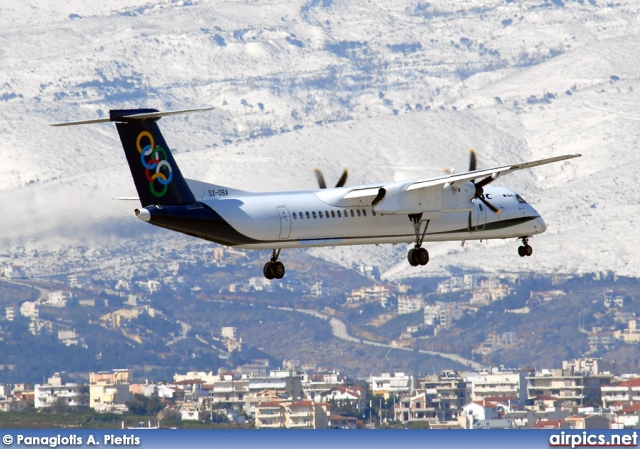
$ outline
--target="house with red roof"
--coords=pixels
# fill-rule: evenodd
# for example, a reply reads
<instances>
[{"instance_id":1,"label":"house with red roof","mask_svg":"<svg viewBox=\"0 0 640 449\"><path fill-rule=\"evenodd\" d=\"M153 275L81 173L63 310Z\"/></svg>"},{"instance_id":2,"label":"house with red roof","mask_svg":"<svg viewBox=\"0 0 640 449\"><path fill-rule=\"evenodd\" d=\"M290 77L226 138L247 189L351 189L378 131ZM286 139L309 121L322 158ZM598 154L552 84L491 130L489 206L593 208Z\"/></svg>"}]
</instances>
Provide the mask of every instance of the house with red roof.
<instances>
[{"instance_id":1,"label":"house with red roof","mask_svg":"<svg viewBox=\"0 0 640 449\"><path fill-rule=\"evenodd\" d=\"M601 387L601 399L603 408L609 408L614 404L619 403L640 402L640 377L623 380L613 384L604 386Z\"/></svg>"},{"instance_id":2,"label":"house with red roof","mask_svg":"<svg viewBox=\"0 0 640 449\"><path fill-rule=\"evenodd\" d=\"M636 402L628 405L615 413L615 423L619 425L622 428L638 428L640 423L640 402Z\"/></svg>"},{"instance_id":3,"label":"house with red roof","mask_svg":"<svg viewBox=\"0 0 640 449\"><path fill-rule=\"evenodd\" d=\"M566 418L565 421L571 429L578 429L582 430L587 429L606 429L610 428L611 422L608 416L597 414L591 414L589 415L574 415Z\"/></svg>"},{"instance_id":4,"label":"house with red roof","mask_svg":"<svg viewBox=\"0 0 640 449\"><path fill-rule=\"evenodd\" d=\"M255 406L255 428L284 428L285 424L284 407L282 406L282 402L276 401L266 402Z\"/></svg>"},{"instance_id":5,"label":"house with red roof","mask_svg":"<svg viewBox=\"0 0 640 449\"><path fill-rule=\"evenodd\" d=\"M363 407L366 401L366 390L361 387L356 386L352 387L342 386L337 386L314 397L314 400L318 402L327 402L342 405L350 405L359 408Z\"/></svg>"},{"instance_id":6,"label":"house with red roof","mask_svg":"<svg viewBox=\"0 0 640 449\"><path fill-rule=\"evenodd\" d=\"M534 428L539 429L551 429L566 428L568 427L567 423L563 420L553 420L541 419L535 423Z\"/></svg>"}]
</instances>

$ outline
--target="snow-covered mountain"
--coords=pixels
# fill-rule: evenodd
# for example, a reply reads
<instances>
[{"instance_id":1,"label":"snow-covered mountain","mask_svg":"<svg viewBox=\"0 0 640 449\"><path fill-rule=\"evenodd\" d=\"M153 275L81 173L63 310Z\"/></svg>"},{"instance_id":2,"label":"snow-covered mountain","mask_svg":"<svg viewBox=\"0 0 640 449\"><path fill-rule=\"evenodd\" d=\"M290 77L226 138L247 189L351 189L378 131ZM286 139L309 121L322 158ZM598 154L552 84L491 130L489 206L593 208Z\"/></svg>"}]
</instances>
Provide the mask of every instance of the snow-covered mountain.
<instances>
[{"instance_id":1,"label":"snow-covered mountain","mask_svg":"<svg viewBox=\"0 0 640 449\"><path fill-rule=\"evenodd\" d=\"M640 6L635 2L606 2L602 0L501 0L372 2L363 0L151 1L139 0L81 1L11 0L0 4L0 251L7 253L17 246L108 244L155 231L132 218L133 203L112 201L111 197L135 194L116 131L110 124L70 128L50 128L48 123L104 117L110 108L153 107L164 110L215 105L213 112L163 119L161 125L185 176L246 189L265 190L314 187L313 167L320 166L328 180L337 179L344 166L350 168L350 184L437 175L445 167L466 168L469 147L477 149L481 167L578 152L583 158L510 175L499 182L519 191L546 218L548 233L532 240L535 257L519 259L515 241L428 244L432 261L423 271L441 273L452 267L510 271L529 270L575 272L614 270L621 274L640 275L640 248L632 234L640 217L638 173L640 30ZM405 245L312 249L311 253L347 265L364 262L378 265L389 279L421 272L407 264Z\"/></svg>"}]
</instances>

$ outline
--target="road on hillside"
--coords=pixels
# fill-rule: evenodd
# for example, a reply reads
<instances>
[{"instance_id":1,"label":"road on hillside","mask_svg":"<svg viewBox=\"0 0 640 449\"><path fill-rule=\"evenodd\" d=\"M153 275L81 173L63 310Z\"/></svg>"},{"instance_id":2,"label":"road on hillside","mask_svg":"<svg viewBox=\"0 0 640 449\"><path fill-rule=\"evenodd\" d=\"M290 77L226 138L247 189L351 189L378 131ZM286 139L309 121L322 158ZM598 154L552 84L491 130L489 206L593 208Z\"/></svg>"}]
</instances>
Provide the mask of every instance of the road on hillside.
<instances>
[{"instance_id":1,"label":"road on hillside","mask_svg":"<svg viewBox=\"0 0 640 449\"><path fill-rule=\"evenodd\" d=\"M187 334L190 329L190 327L187 323L177 320L175 321L181 326L181 330L179 335L178 335L174 338L166 343L167 346L171 345L187 337Z\"/></svg>"},{"instance_id":2,"label":"road on hillside","mask_svg":"<svg viewBox=\"0 0 640 449\"><path fill-rule=\"evenodd\" d=\"M348 341L353 342L399 350L417 352L434 356L445 358L474 369L480 370L486 368L485 366L472 360L467 359L456 354L445 353L423 350L416 350L409 348L399 347L354 337L348 334L346 324L340 320L331 316L314 310L302 309L295 309L284 307L278 309L307 314L329 322L333 335L337 338Z\"/></svg>"},{"instance_id":3,"label":"road on hillside","mask_svg":"<svg viewBox=\"0 0 640 449\"><path fill-rule=\"evenodd\" d=\"M5 278L0 278L0 281L2 281L10 284L23 286L28 287L35 289L39 292L39 296L36 302L41 302L48 298L49 291L45 289L32 284L26 281L9 280Z\"/></svg>"}]
</instances>

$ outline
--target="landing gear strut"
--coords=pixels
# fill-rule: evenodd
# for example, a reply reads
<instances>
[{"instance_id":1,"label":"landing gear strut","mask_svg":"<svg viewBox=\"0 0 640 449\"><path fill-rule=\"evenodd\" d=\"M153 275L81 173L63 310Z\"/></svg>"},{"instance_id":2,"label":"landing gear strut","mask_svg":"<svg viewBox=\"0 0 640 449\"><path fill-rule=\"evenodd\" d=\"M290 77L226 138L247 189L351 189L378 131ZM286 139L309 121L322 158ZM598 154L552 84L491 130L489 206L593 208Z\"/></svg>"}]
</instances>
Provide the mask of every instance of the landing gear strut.
<instances>
[{"instance_id":1,"label":"landing gear strut","mask_svg":"<svg viewBox=\"0 0 640 449\"><path fill-rule=\"evenodd\" d=\"M408 216L413 223L416 239L415 247L409 250L407 257L408 261L412 266L425 265L429 262L429 254L426 248L422 248L422 244L428 228L430 220L426 220L424 229L421 233L420 227L422 222L421 220L422 214L413 214Z\"/></svg>"},{"instance_id":2,"label":"landing gear strut","mask_svg":"<svg viewBox=\"0 0 640 449\"><path fill-rule=\"evenodd\" d=\"M270 261L265 264L263 269L263 273L266 278L270 280L275 279L282 279L285 273L285 268L283 263L278 261L277 260L279 256L281 249L273 249L272 254Z\"/></svg>"},{"instance_id":3,"label":"landing gear strut","mask_svg":"<svg viewBox=\"0 0 640 449\"><path fill-rule=\"evenodd\" d=\"M522 246L518 247L518 253L520 257L531 256L533 253L533 249L528 243L528 239L527 237L523 237L521 238L522 242Z\"/></svg>"}]
</instances>

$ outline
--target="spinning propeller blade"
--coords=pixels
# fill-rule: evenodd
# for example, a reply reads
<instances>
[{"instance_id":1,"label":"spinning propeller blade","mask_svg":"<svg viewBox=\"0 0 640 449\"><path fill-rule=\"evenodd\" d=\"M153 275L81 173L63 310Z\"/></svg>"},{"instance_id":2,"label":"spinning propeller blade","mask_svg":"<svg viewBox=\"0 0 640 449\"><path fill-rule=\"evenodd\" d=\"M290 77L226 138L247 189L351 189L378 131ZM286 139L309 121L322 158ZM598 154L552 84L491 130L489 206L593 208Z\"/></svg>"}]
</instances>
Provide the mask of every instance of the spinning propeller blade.
<instances>
[{"instance_id":1,"label":"spinning propeller blade","mask_svg":"<svg viewBox=\"0 0 640 449\"><path fill-rule=\"evenodd\" d=\"M501 210L493 205L484 198L484 187L495 180L498 177L492 175L478 181L473 181L475 189L475 193L472 199L478 199L489 209L496 214L500 214ZM470 149L470 154L469 171L471 172L477 170L477 158L474 149ZM468 226L468 230L472 232L472 211L469 212Z\"/></svg>"},{"instance_id":2,"label":"spinning propeller blade","mask_svg":"<svg viewBox=\"0 0 640 449\"><path fill-rule=\"evenodd\" d=\"M474 171L476 170L477 162L474 148L470 149L470 158L469 171Z\"/></svg>"},{"instance_id":3,"label":"spinning propeller blade","mask_svg":"<svg viewBox=\"0 0 640 449\"><path fill-rule=\"evenodd\" d=\"M346 169L344 169L343 173L340 178L335 187L337 188L342 187L345 185L348 175L348 170Z\"/></svg>"},{"instance_id":4,"label":"spinning propeller blade","mask_svg":"<svg viewBox=\"0 0 640 449\"><path fill-rule=\"evenodd\" d=\"M326 189L326 181L325 183L324 177L321 172L318 168L315 168L313 169L317 179L320 189Z\"/></svg>"},{"instance_id":5,"label":"spinning propeller blade","mask_svg":"<svg viewBox=\"0 0 640 449\"><path fill-rule=\"evenodd\" d=\"M324 177L322 173L318 168L314 168L314 170L320 189L326 189L327 187ZM342 174L335 186L336 188L343 187L347 181L348 173L348 169L345 169Z\"/></svg>"}]
</instances>

